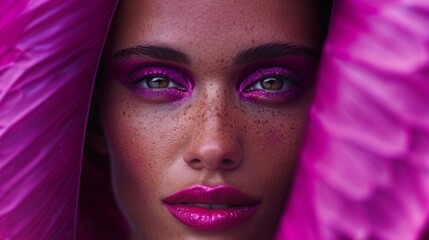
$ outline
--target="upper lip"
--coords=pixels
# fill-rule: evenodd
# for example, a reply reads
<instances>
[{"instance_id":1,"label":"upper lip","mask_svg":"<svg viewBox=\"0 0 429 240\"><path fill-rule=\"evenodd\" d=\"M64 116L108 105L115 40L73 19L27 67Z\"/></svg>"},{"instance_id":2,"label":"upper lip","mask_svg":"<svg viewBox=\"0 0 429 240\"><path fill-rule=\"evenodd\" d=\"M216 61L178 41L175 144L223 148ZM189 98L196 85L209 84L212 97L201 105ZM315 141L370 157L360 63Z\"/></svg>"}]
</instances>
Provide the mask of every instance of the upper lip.
<instances>
[{"instance_id":1,"label":"upper lip","mask_svg":"<svg viewBox=\"0 0 429 240\"><path fill-rule=\"evenodd\" d=\"M249 206L258 204L261 201L239 190L225 184L221 184L213 187L202 185L195 185L188 188L183 189L163 199L164 203L171 204L204 204L221 205L244 206Z\"/></svg>"}]
</instances>

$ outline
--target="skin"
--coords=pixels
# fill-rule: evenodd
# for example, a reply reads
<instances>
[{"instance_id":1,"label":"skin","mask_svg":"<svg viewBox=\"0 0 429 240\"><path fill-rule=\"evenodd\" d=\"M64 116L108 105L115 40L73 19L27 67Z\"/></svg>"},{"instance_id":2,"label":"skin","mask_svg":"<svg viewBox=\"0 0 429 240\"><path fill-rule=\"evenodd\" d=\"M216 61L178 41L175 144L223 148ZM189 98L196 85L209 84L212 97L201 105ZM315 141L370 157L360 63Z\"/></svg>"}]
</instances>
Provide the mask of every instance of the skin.
<instances>
[{"instance_id":1,"label":"skin","mask_svg":"<svg viewBox=\"0 0 429 240\"><path fill-rule=\"evenodd\" d=\"M233 63L238 54L247 49L270 43L299 45L318 52L323 38L317 10L312 2L303 0L289 1L280 0L260 1L237 0L231 1L149 1L127 0L120 3L109 38L108 47L105 53L106 71L100 98L100 116L111 164L113 186L117 202L130 225L134 239L196 239L268 239L273 236L287 198L288 190L293 174L307 116L317 64L317 58L298 54L258 60L240 64ZM175 219L162 203L162 199L182 189L197 184L212 186L227 184L261 200L260 208L250 220L241 225L228 230L208 233L188 228ZM280 60L281 66L295 72L308 85L291 100L275 102L245 98L238 89L246 73L255 69L257 64ZM193 88L189 96L176 100L156 100L143 96L122 81L128 77L132 68L144 68L146 61L178 70L192 79ZM121 50L139 45L163 46L185 53L189 57L190 65L149 57L125 57L118 60L111 56Z\"/></svg>"}]
</instances>

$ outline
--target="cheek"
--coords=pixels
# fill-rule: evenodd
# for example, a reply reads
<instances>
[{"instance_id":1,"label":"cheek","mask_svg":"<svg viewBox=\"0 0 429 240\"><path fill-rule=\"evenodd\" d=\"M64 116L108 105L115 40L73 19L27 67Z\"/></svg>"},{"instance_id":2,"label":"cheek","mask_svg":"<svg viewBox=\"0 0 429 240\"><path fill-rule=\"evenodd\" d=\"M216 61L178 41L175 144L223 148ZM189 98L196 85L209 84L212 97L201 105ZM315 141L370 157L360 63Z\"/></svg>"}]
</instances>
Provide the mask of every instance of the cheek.
<instances>
[{"instance_id":1,"label":"cheek","mask_svg":"<svg viewBox=\"0 0 429 240\"><path fill-rule=\"evenodd\" d=\"M289 188L298 159L300 147L307 119L307 110L309 101L306 100L282 109L270 109L263 107L253 110L254 116L249 124L251 126L250 131L247 131L247 139L250 139L246 145L250 147L247 152L248 163L244 167L248 168L254 178L250 179L254 185L259 187L259 189L264 189L264 195L274 197L271 199L277 199L277 204L284 205L284 199L278 193L285 193L283 197L288 193L284 190Z\"/></svg>"},{"instance_id":2,"label":"cheek","mask_svg":"<svg viewBox=\"0 0 429 240\"><path fill-rule=\"evenodd\" d=\"M251 127L247 138L255 142L247 145L254 146L254 154L265 160L265 163L269 161L273 164L264 164L265 165L278 167L279 164L288 164L297 158L299 149L307 119L307 104L298 104L294 106L286 109L269 109L261 107L256 116L252 120Z\"/></svg>"},{"instance_id":3,"label":"cheek","mask_svg":"<svg viewBox=\"0 0 429 240\"><path fill-rule=\"evenodd\" d=\"M103 102L102 117L103 126L107 141L109 146L113 186L116 198L123 212L132 224L144 226L150 226L155 222L162 221L161 214L157 213L157 209L143 206L153 206L161 200L152 197L161 195L160 192L164 191L163 186L164 179L168 170L178 153L177 149L180 143L176 141L176 122L171 120L172 116L161 115L145 106L125 90L120 90L120 86L113 86L111 91L107 90L106 95L110 97ZM152 221L147 220L144 216L152 216L159 219Z\"/></svg>"},{"instance_id":4,"label":"cheek","mask_svg":"<svg viewBox=\"0 0 429 240\"><path fill-rule=\"evenodd\" d=\"M260 217L255 225L264 226L264 230L270 229L274 232L277 225L287 201L289 190L298 158L300 146L307 118L307 111L308 101L301 101L296 104L276 109L263 106L251 107L247 107L247 115L244 119L248 119L246 123L247 127L242 130L242 135L244 150L244 161L241 169L235 173L240 179L239 185L244 186L251 192L256 193L263 203L260 210Z\"/></svg>"},{"instance_id":5,"label":"cheek","mask_svg":"<svg viewBox=\"0 0 429 240\"><path fill-rule=\"evenodd\" d=\"M137 228L144 227L140 232L156 231L160 230L158 222L164 222L166 226L170 224L168 220L169 215L160 206L161 199L153 196L163 196L178 189L178 184L191 183L195 181L191 174L184 174L189 168L182 159L184 150L192 137L192 131L205 117L189 104L182 107L166 106L163 110L158 104L154 107L148 106L118 85L114 85L105 95L110 97L104 100L102 110L102 121L110 151L112 178L117 201L131 224ZM245 106L237 104L235 108L221 115L231 120L225 130L238 135L238 139L243 147L243 163L240 169L224 175L234 186L239 186L268 200L267 209L263 211L261 224L267 221L274 226L283 206L289 184L297 157L302 134L305 125L308 101L304 100L295 104L277 109L259 105ZM206 109L210 107L205 105L197 109Z\"/></svg>"}]
</instances>

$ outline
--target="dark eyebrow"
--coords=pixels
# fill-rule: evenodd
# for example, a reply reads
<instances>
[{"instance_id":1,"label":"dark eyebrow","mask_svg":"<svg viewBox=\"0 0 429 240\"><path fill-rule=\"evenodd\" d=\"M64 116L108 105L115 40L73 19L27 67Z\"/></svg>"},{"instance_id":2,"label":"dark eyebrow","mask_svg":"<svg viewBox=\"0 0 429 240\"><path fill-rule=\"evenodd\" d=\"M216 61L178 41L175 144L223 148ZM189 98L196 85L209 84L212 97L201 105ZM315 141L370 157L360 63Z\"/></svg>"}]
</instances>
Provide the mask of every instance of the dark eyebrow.
<instances>
[{"instance_id":1,"label":"dark eyebrow","mask_svg":"<svg viewBox=\"0 0 429 240\"><path fill-rule=\"evenodd\" d=\"M113 59L116 60L131 58L153 58L161 60L171 61L176 62L182 64L190 65L190 60L188 56L184 53L171 48L159 46L147 45L139 45L133 47L122 49L118 51L113 54Z\"/></svg>"},{"instance_id":2,"label":"dark eyebrow","mask_svg":"<svg viewBox=\"0 0 429 240\"><path fill-rule=\"evenodd\" d=\"M282 57L289 56L303 56L316 59L319 58L319 53L312 49L307 47L290 44L284 43L268 43L270 44L265 44L248 49L241 52L235 57L234 62L236 64L244 64L262 60Z\"/></svg>"}]
</instances>

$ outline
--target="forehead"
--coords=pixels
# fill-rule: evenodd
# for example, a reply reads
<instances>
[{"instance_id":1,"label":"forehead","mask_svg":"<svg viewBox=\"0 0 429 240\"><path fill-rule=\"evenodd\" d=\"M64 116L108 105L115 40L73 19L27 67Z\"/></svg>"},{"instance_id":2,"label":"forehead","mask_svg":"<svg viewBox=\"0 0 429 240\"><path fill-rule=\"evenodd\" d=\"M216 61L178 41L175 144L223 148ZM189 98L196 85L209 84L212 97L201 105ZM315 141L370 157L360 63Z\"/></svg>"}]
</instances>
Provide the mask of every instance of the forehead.
<instances>
[{"instance_id":1,"label":"forehead","mask_svg":"<svg viewBox=\"0 0 429 240\"><path fill-rule=\"evenodd\" d=\"M226 55L237 52L238 48L247 48L269 42L284 42L296 45L300 45L315 49L320 47L320 37L318 37L318 12L311 0L266 0L262 1L252 0L203 0L199 1L187 0L178 1L172 0L151 0L147 1L135 0L126 0L120 2L114 21L114 25L112 33L114 51L127 47L144 44L162 45L186 51L190 56L197 55L202 52L209 54L214 51L219 55Z\"/></svg>"}]
</instances>

